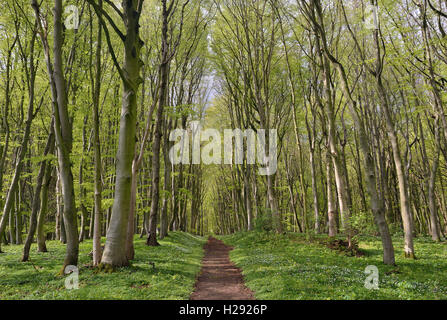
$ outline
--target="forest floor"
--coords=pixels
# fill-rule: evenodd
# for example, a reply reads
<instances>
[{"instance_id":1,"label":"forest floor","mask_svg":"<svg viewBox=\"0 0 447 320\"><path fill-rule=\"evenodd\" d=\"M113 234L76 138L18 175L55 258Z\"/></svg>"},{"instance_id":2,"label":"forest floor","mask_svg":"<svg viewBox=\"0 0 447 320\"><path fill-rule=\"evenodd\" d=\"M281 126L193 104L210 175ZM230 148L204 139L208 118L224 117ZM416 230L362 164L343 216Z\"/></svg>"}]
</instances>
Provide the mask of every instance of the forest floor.
<instances>
[{"instance_id":1,"label":"forest floor","mask_svg":"<svg viewBox=\"0 0 447 320\"><path fill-rule=\"evenodd\" d=\"M416 260L404 258L402 237L393 237L397 266L387 266L382 263L382 253L380 237L359 237L358 242L362 255L355 257L341 251L328 248L327 235L309 236L291 233L284 235L262 232L245 232L226 236L219 236L226 244L235 247L230 253L230 258L242 271L247 287L255 292L255 298L261 300L313 300L318 299L351 300L355 299L368 300L378 299L389 300L424 299L447 299L447 242L435 243L429 238L415 238ZM365 281L368 276L365 272L365 268L372 265L377 267L379 272L379 289L365 289Z\"/></svg>"},{"instance_id":2,"label":"forest floor","mask_svg":"<svg viewBox=\"0 0 447 320\"><path fill-rule=\"evenodd\" d=\"M65 283L66 277L58 277L66 247L57 241L47 241L48 253L37 253L33 243L30 262L20 263L23 245L2 246L5 253L0 254L0 300L15 299L85 299L110 300L114 299L147 300L228 299L314 300L389 299L447 299L447 243L433 243L430 238L420 237L415 239L416 260L404 259L402 237L393 237L397 266L387 266L383 264L380 237L361 237L357 238L362 255L349 257L349 253L329 248L326 235L310 236L292 233L281 235L265 232L246 232L216 237L223 241L209 240L205 246L206 238L179 232L171 232L168 237L160 241L161 247L147 247L144 239L135 238L136 256L130 267L119 269L112 273L97 273L90 267L91 259L88 254L92 247L91 239L80 244L79 267L79 290L66 290ZM377 266L379 273L379 288L375 290L365 288L365 268L372 265ZM155 270L150 263L155 263Z\"/></svg>"},{"instance_id":3,"label":"forest floor","mask_svg":"<svg viewBox=\"0 0 447 320\"><path fill-rule=\"evenodd\" d=\"M250 300L254 299L253 292L244 285L244 281L240 269L236 267L229 257L229 253L233 248L224 244L223 242L214 238L210 237L204 247L205 253L202 263L202 268L196 283L195 290L191 296L191 300Z\"/></svg>"},{"instance_id":4,"label":"forest floor","mask_svg":"<svg viewBox=\"0 0 447 320\"><path fill-rule=\"evenodd\" d=\"M14 245L2 246L4 253L0 255L0 300L15 299L44 299L53 300L60 299L67 300L76 299L89 300L93 299L104 300L126 299L135 300L187 300L190 296L200 269L203 256L203 246L207 239L180 232L171 232L168 237L160 241L161 247L149 247L145 245L145 239L135 238L135 258L130 267L119 269L112 273L96 273L89 266L92 261L88 254L92 249L91 239L80 243L79 266L79 290L66 290L65 285L65 277L56 277L60 269L64 258L65 246L57 241L47 241L48 253L37 253L34 243L30 255L31 261L24 263L20 262L23 245ZM155 268L149 262L155 263Z\"/></svg>"}]
</instances>

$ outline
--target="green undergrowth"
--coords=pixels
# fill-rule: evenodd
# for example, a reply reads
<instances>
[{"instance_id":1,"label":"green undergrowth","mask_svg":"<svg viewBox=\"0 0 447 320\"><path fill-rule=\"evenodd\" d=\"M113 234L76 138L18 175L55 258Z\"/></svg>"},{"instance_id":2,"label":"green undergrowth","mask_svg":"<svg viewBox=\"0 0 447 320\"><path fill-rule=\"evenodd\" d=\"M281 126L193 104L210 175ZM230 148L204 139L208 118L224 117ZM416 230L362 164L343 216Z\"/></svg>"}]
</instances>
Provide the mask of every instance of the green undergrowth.
<instances>
[{"instance_id":1,"label":"green undergrowth","mask_svg":"<svg viewBox=\"0 0 447 320\"><path fill-rule=\"evenodd\" d=\"M380 237L361 237L357 239L362 255L358 257L353 257L339 250L334 250L327 247L328 237L323 235L308 237L298 234L277 235L270 232L245 232L227 236L219 236L225 243L234 247L230 254L231 260L242 269L246 285L255 292L256 299L306 300L323 299L345 300L396 299L447 299L447 243L434 243L428 238L415 238L415 248L417 260L404 258L402 238L393 238L397 266L388 266L383 264ZM378 289L365 289L365 281L368 276L365 272L366 266L377 266L379 273Z\"/></svg>"},{"instance_id":2,"label":"green undergrowth","mask_svg":"<svg viewBox=\"0 0 447 320\"><path fill-rule=\"evenodd\" d=\"M31 261L24 263L20 262L23 246L13 245L1 247L6 252L0 255L0 300L13 299L61 299L65 300L78 299L110 300L115 299L150 300L179 300L188 299L193 290L196 277L200 269L203 252L204 238L180 232L171 232L168 237L160 241L161 247L149 247L145 245L145 239L135 238L135 258L130 267L117 269L112 273L99 272L95 269L90 268L91 258L88 254L92 249L91 239L80 243L79 266L79 290L67 290L65 286L66 277L58 277L57 275L62 265L66 246L57 241L47 241L48 253L37 253L35 243L30 254Z\"/></svg>"}]
</instances>

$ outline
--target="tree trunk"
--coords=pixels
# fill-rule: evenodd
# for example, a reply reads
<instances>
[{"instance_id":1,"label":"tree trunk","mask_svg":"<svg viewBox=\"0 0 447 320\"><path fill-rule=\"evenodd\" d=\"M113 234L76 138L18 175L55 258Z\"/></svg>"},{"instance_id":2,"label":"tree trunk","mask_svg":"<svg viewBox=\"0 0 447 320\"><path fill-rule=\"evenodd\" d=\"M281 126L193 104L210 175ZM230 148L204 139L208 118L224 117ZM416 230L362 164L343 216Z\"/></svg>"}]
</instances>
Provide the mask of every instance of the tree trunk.
<instances>
[{"instance_id":1,"label":"tree trunk","mask_svg":"<svg viewBox=\"0 0 447 320\"><path fill-rule=\"evenodd\" d=\"M137 98L138 88L142 81L140 74L142 63L140 56L142 42L139 37L139 20L141 12L138 12L138 1L134 0L128 0L124 9L124 20L126 31L126 35L124 39L125 54L124 65L122 70L123 90L123 94L119 141L117 155L115 195L109 227L107 233L106 243L101 262L104 265L109 265L113 267L127 266L129 263L126 252L127 233L128 227L129 213L131 205L132 173L132 163L134 159L135 151L136 129Z\"/></svg>"},{"instance_id":2,"label":"tree trunk","mask_svg":"<svg viewBox=\"0 0 447 320\"><path fill-rule=\"evenodd\" d=\"M58 152L58 158L64 207L64 220L67 243L66 253L63 266L61 272L62 275L67 265L77 265L78 261L79 245L77 222L75 200L73 179L70 156L72 148L72 126L69 119L67 103L66 88L62 58L63 33L62 18L62 0L54 0L54 46L53 50L54 58L54 78L57 100L57 110L55 110L55 129Z\"/></svg>"},{"instance_id":3,"label":"tree trunk","mask_svg":"<svg viewBox=\"0 0 447 320\"><path fill-rule=\"evenodd\" d=\"M169 76L169 65L170 61L169 57L168 30L168 21L169 11L166 6L166 0L162 0L163 8L162 39L160 74L161 76L160 85L160 94L153 137L152 154L152 167L151 208L149 218L149 227L147 241L147 245L152 246L158 246L156 231L157 225L157 219L159 208L159 191L160 169L160 147L162 135L163 113L167 100Z\"/></svg>"},{"instance_id":4,"label":"tree trunk","mask_svg":"<svg viewBox=\"0 0 447 320\"><path fill-rule=\"evenodd\" d=\"M171 164L169 158L169 139L168 139L171 126L170 120L165 131L165 135L163 141L164 168L164 188L165 192L163 198L161 213L160 230L160 234L159 238L161 239L165 238L168 234L168 206L170 202L170 198L167 194L171 188Z\"/></svg>"},{"instance_id":5,"label":"tree trunk","mask_svg":"<svg viewBox=\"0 0 447 320\"><path fill-rule=\"evenodd\" d=\"M332 188L333 182L333 177L332 164L329 149L326 154L326 164L327 168L326 172L327 180L327 192L328 214L328 233L329 237L335 237L337 233L336 220L336 211L334 197Z\"/></svg>"},{"instance_id":6,"label":"tree trunk","mask_svg":"<svg viewBox=\"0 0 447 320\"><path fill-rule=\"evenodd\" d=\"M405 243L404 250L406 258L415 258L413 239L413 221L410 207L408 191L408 184L407 177L404 170L397 136L391 116L391 110L389 109L387 97L380 76L377 76L377 85L380 98L383 106L387 131L390 139L398 182L401 211L403 225L405 236L404 235Z\"/></svg>"},{"instance_id":7,"label":"tree trunk","mask_svg":"<svg viewBox=\"0 0 447 320\"><path fill-rule=\"evenodd\" d=\"M102 217L102 182L101 177L102 173L101 156L100 133L99 134L100 127L99 110L101 87L101 59L102 37L102 31L101 24L98 22L98 30L96 50L96 59L95 63L96 67L96 71L94 85L95 85L93 109L93 129L94 137L93 135L94 161L94 214L92 217L94 221L93 224L93 265L95 266L100 265L102 253L101 239ZM98 6L102 9L102 0L98 0Z\"/></svg>"},{"instance_id":8,"label":"tree trunk","mask_svg":"<svg viewBox=\"0 0 447 320\"><path fill-rule=\"evenodd\" d=\"M440 231L438 217L438 213L435 195L436 176L438 171L440 154L439 127L438 119L436 119L435 124L435 152L429 180L428 189L428 194L430 217L430 225L431 233L433 241L440 242Z\"/></svg>"},{"instance_id":9,"label":"tree trunk","mask_svg":"<svg viewBox=\"0 0 447 320\"><path fill-rule=\"evenodd\" d=\"M43 187L42 188L41 202L40 207L37 224L37 236L38 252L47 252L46 243L46 235L44 232L44 224L47 210L48 202L48 191L51 180L52 173L53 169L49 162L46 168L46 170Z\"/></svg>"},{"instance_id":10,"label":"tree trunk","mask_svg":"<svg viewBox=\"0 0 447 320\"><path fill-rule=\"evenodd\" d=\"M48 159L41 162L41 163L38 175L36 181L36 187L34 193L32 205L32 209L30 217L29 231L26 239L23 251L22 262L28 261L29 253L35 233L38 226L38 214L41 210L41 192L44 181L46 182L45 177L47 173L47 166L50 166ZM52 128L53 126L53 120L50 126L50 132L44 152L44 157L52 153L54 148L54 136Z\"/></svg>"}]
</instances>

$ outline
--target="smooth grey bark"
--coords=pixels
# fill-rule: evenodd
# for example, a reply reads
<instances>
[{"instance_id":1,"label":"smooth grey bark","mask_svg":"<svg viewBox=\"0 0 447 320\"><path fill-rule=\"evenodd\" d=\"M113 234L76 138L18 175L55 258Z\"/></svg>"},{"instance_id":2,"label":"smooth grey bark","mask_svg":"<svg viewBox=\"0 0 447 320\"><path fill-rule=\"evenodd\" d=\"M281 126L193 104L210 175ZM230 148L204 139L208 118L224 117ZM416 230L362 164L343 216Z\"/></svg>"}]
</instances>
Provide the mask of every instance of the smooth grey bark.
<instances>
[{"instance_id":1,"label":"smooth grey bark","mask_svg":"<svg viewBox=\"0 0 447 320\"><path fill-rule=\"evenodd\" d=\"M53 168L49 162L46 167L46 171L45 175L42 189L40 209L39 211L37 223L37 238L38 252L47 252L46 241L46 235L44 232L44 225L47 211L48 203L48 192L52 176Z\"/></svg>"},{"instance_id":2,"label":"smooth grey bark","mask_svg":"<svg viewBox=\"0 0 447 320\"><path fill-rule=\"evenodd\" d=\"M99 109L101 88L101 59L102 37L102 28L101 23L98 23L98 27L96 51L96 61L95 59L96 70L94 83L93 108L93 138L94 160L94 199L93 230L93 265L96 266L100 264L102 252L101 239L102 215L102 181L101 177L102 173L101 154L100 135L99 131L100 127ZM102 8L102 0L98 0L98 5L101 10ZM91 76L93 82L93 75L92 77Z\"/></svg>"},{"instance_id":3,"label":"smooth grey bark","mask_svg":"<svg viewBox=\"0 0 447 320\"><path fill-rule=\"evenodd\" d=\"M106 238L105 246L101 261L101 265L115 267L127 266L129 262L126 252L127 235L129 215L131 205L132 183L132 164L135 155L137 99L138 89L142 81L140 74L142 63L140 57L140 53L143 43L139 36L140 25L139 24L143 1L128 0L123 8L123 20L126 31L126 35L120 35L124 45L124 63L122 69L118 64L114 55L113 56L114 62L120 74L123 84L123 91L120 126L119 139L117 154L115 192L115 196ZM94 5L95 10L100 20L106 36L110 51L113 52L107 29L101 15L98 15L98 8ZM93 0L88 2L94 4Z\"/></svg>"},{"instance_id":4,"label":"smooth grey bark","mask_svg":"<svg viewBox=\"0 0 447 320\"><path fill-rule=\"evenodd\" d=\"M55 111L55 131L58 155L59 170L61 181L64 209L63 213L65 230L67 238L67 244L66 253L63 266L61 270L62 275L67 265L77 265L78 261L79 245L77 222L75 201L73 177L71 167L71 161L70 156L72 148L72 125L68 113L66 89L62 56L63 35L62 16L62 0L54 0L54 35L53 45L54 67L54 78L57 100L57 108Z\"/></svg>"},{"instance_id":5,"label":"smooth grey bark","mask_svg":"<svg viewBox=\"0 0 447 320\"><path fill-rule=\"evenodd\" d=\"M72 126L68 112L66 85L64 73L62 54L63 36L62 13L62 0L54 0L53 43L53 50L54 62L51 61L48 39L48 30L42 24L41 14L38 2L33 0L31 4L35 12L39 26L39 34L43 45L47 70L50 80L50 84L52 96L52 101L55 126L54 125L58 159L59 177L61 183L63 203L63 217L64 227L67 243L66 251L63 266L59 274L64 274L65 267L69 265L77 265L78 261L79 245L73 178L71 167L71 161L70 156L72 149Z\"/></svg>"}]
</instances>

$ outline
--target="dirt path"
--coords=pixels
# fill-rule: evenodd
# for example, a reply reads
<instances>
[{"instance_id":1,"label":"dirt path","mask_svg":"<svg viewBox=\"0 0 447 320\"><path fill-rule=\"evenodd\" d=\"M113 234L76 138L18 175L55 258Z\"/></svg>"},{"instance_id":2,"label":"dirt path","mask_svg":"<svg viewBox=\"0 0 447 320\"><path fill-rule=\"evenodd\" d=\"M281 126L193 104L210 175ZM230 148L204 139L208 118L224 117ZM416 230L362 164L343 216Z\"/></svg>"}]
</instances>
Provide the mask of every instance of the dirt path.
<instances>
[{"instance_id":1,"label":"dirt path","mask_svg":"<svg viewBox=\"0 0 447 320\"><path fill-rule=\"evenodd\" d=\"M202 263L202 268L195 286L195 289L190 298L192 300L254 300L253 292L244 285L244 281L240 269L235 266L229 259L229 253L233 248L224 244L222 241L210 237L204 247L205 253Z\"/></svg>"}]
</instances>

